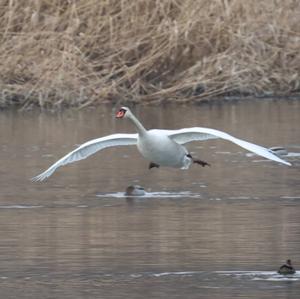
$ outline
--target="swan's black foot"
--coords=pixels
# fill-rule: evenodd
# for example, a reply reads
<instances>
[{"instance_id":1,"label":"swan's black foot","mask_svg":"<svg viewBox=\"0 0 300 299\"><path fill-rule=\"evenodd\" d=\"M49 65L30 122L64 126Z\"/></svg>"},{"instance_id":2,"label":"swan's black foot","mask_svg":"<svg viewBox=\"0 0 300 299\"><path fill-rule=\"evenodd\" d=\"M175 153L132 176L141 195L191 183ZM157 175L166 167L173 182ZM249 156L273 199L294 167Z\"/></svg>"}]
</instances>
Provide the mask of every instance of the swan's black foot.
<instances>
[{"instance_id":1,"label":"swan's black foot","mask_svg":"<svg viewBox=\"0 0 300 299\"><path fill-rule=\"evenodd\" d=\"M194 159L190 154L187 154L187 157L191 158L193 162L193 163L201 165L203 167L207 166L211 166L210 164L204 161L198 159Z\"/></svg>"},{"instance_id":2,"label":"swan's black foot","mask_svg":"<svg viewBox=\"0 0 300 299\"><path fill-rule=\"evenodd\" d=\"M210 164L206 162L201 160L193 159L193 163L195 163L201 165L203 167L208 166L212 166Z\"/></svg>"},{"instance_id":3,"label":"swan's black foot","mask_svg":"<svg viewBox=\"0 0 300 299\"><path fill-rule=\"evenodd\" d=\"M150 162L149 167L148 165L148 169L154 168L158 168L161 166L153 162Z\"/></svg>"}]
</instances>

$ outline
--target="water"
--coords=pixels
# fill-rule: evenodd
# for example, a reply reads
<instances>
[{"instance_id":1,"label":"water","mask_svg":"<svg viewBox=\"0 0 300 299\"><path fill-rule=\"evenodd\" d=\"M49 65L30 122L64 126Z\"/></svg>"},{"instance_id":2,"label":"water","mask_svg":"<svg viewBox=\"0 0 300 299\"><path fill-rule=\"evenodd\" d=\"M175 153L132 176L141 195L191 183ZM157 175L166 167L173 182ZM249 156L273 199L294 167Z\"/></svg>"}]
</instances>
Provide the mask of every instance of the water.
<instances>
[{"instance_id":1,"label":"water","mask_svg":"<svg viewBox=\"0 0 300 299\"><path fill-rule=\"evenodd\" d=\"M295 267L300 270L300 132L300 101L260 101L220 105L188 107L140 107L134 110L147 128L173 128L203 126L224 130L236 136L268 147L285 146L290 154L284 158L294 164L290 168L249 154L244 150L225 141L214 140L193 143L188 146L194 156L208 162L213 166L203 168L195 165L188 171L163 168L147 170L148 162L141 158L133 146L106 150L80 162L58 169L50 179L42 183L33 183L28 180L44 170L52 163L84 141L117 132L134 132L128 120L114 120L112 109L108 107L77 112L71 111L55 114L4 112L0 114L1 143L0 148L1 173L0 180L0 260L0 287L3 298L230 298L300 298L300 272L287 278L277 274L276 270L288 258L292 259ZM136 183L146 188L146 196L138 198L127 198L122 194L127 186Z\"/></svg>"}]
</instances>

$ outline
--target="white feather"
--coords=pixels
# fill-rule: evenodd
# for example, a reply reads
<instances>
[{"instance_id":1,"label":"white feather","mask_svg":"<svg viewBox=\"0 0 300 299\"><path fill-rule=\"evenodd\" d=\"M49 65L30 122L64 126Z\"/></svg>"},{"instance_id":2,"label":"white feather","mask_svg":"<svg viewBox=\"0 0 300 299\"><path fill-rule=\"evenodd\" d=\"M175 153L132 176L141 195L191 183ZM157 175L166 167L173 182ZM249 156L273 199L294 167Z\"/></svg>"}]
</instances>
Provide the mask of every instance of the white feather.
<instances>
[{"instance_id":1,"label":"white feather","mask_svg":"<svg viewBox=\"0 0 300 299\"><path fill-rule=\"evenodd\" d=\"M92 140L88 141L77 148L63 157L51 166L45 171L32 179L34 181L42 181L52 175L52 174L58 167L77 161L84 159L97 152L108 147L130 145L136 145L137 139L138 134L114 134L111 135Z\"/></svg>"},{"instance_id":2,"label":"white feather","mask_svg":"<svg viewBox=\"0 0 300 299\"><path fill-rule=\"evenodd\" d=\"M224 139L232 142L252 152L271 160L273 160L286 165L290 165L292 164L280 158L271 152L272 151L259 145L254 144L235 137L229 134L215 129L200 127L195 127L193 128L186 128L178 130L172 130L166 131L170 138L174 141L180 144L184 144L189 142L203 140L218 138Z\"/></svg>"}]
</instances>

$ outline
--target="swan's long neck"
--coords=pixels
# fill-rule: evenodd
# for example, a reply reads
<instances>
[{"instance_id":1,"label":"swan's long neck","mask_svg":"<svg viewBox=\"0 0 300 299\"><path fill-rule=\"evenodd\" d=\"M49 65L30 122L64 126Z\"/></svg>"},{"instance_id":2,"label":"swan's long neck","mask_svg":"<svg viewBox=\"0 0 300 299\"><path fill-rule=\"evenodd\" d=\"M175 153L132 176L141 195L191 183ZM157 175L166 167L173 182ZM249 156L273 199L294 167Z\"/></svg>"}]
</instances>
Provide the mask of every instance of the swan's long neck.
<instances>
[{"instance_id":1,"label":"swan's long neck","mask_svg":"<svg viewBox=\"0 0 300 299\"><path fill-rule=\"evenodd\" d=\"M131 113L128 116L128 117L132 122L136 128L138 133L141 135L143 135L147 133L147 131L138 119Z\"/></svg>"}]
</instances>

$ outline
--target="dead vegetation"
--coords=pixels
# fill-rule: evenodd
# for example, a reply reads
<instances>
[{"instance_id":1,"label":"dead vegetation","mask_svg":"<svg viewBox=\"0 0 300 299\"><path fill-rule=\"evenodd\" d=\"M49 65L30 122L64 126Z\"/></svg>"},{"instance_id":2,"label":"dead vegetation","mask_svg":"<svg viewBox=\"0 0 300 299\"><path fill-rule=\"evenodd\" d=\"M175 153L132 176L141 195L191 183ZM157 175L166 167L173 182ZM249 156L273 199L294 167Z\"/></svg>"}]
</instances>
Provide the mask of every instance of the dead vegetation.
<instances>
[{"instance_id":1,"label":"dead vegetation","mask_svg":"<svg viewBox=\"0 0 300 299\"><path fill-rule=\"evenodd\" d=\"M105 102L127 101L147 103L165 101L173 101L182 102L212 98L229 95L285 95L300 92L300 0L254 0L250 1L234 0L112 0L108 1L90 0L0 0L0 84L2 95L0 101L2 106L17 104L25 108L36 104L42 107L83 106Z\"/></svg>"}]
</instances>

